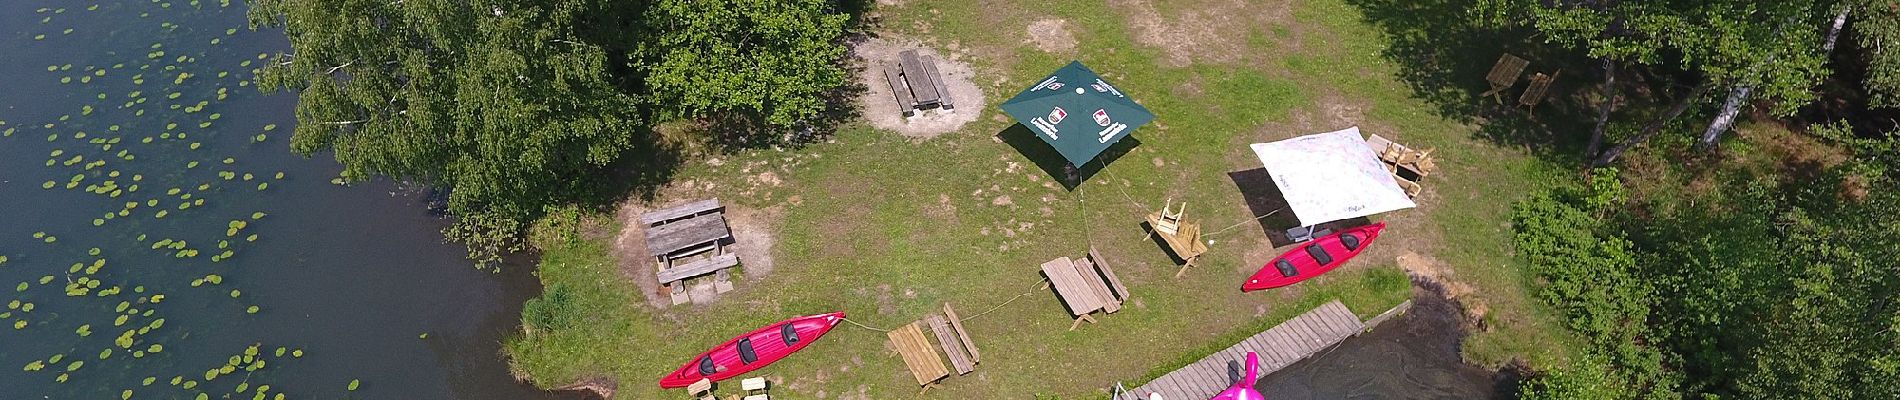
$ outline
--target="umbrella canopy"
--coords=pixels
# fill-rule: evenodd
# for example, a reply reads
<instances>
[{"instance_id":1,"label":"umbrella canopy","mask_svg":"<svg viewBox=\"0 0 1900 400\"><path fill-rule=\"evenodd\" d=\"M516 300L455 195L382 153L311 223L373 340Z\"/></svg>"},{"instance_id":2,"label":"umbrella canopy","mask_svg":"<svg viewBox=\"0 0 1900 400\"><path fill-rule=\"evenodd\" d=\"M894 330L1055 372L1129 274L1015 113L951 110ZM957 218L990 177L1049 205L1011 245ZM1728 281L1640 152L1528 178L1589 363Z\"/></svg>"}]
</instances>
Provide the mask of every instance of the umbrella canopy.
<instances>
[{"instance_id":1,"label":"umbrella canopy","mask_svg":"<svg viewBox=\"0 0 1900 400\"><path fill-rule=\"evenodd\" d=\"M1302 226L1314 226L1327 222L1372 215L1416 206L1369 147L1355 126L1344 130L1303 136L1270 143L1257 143L1251 145Z\"/></svg>"},{"instance_id":2,"label":"umbrella canopy","mask_svg":"<svg viewBox=\"0 0 1900 400\"><path fill-rule=\"evenodd\" d=\"M1073 165L1081 166L1140 126L1153 120L1153 114L1079 62L1072 62L1000 105L1003 110L1036 133L1038 137L1052 146Z\"/></svg>"}]
</instances>

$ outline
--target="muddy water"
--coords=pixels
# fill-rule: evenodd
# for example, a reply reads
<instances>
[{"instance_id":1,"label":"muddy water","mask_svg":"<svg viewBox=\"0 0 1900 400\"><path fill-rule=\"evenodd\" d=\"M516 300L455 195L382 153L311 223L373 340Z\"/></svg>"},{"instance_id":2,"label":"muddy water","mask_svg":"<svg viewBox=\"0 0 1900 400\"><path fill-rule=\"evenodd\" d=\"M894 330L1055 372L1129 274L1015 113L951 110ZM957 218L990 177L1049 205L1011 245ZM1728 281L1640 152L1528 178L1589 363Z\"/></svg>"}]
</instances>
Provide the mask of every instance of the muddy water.
<instances>
[{"instance_id":1,"label":"muddy water","mask_svg":"<svg viewBox=\"0 0 1900 400\"><path fill-rule=\"evenodd\" d=\"M1278 400L1316 399L1480 399L1509 398L1500 388L1514 388L1515 382L1508 377L1463 363L1460 354L1460 343L1466 335L1461 328L1456 306L1428 293L1416 297L1411 312L1382 324L1370 332L1349 339L1327 352L1300 362L1260 379L1256 386L1267 398Z\"/></svg>"}]
</instances>

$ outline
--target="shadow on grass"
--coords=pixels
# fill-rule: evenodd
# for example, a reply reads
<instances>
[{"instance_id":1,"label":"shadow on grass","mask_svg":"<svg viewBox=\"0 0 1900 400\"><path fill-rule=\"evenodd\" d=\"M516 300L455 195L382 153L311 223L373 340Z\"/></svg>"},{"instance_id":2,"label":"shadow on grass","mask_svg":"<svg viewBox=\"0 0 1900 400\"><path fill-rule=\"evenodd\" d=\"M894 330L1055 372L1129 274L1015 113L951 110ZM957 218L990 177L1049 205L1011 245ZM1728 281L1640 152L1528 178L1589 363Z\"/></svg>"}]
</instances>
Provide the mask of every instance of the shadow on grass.
<instances>
[{"instance_id":1,"label":"shadow on grass","mask_svg":"<svg viewBox=\"0 0 1900 400\"><path fill-rule=\"evenodd\" d=\"M1012 124L996 135L996 136L1030 161L1069 191L1073 192L1082 182L1086 182L1105 168L1140 145L1141 141L1132 136L1127 136L1105 150L1091 161L1086 163L1078 168L1072 165L1052 146L1038 137L1026 127L1020 124Z\"/></svg>"},{"instance_id":2,"label":"shadow on grass","mask_svg":"<svg viewBox=\"0 0 1900 400\"><path fill-rule=\"evenodd\" d=\"M1523 147L1544 158L1579 159L1595 120L1594 92L1602 77L1597 62L1579 57L1576 52L1541 43L1528 28L1492 29L1481 26L1471 16L1476 0L1346 0L1364 13L1367 22L1386 33L1391 42L1381 55L1399 66L1398 77L1413 90L1413 96L1431 104L1440 118L1478 126L1474 137L1501 145ZM1500 101L1479 96L1490 89L1485 77L1501 55L1508 52L1531 62L1515 84L1502 92ZM1544 100L1532 110L1516 104L1533 74L1557 75Z\"/></svg>"}]
</instances>

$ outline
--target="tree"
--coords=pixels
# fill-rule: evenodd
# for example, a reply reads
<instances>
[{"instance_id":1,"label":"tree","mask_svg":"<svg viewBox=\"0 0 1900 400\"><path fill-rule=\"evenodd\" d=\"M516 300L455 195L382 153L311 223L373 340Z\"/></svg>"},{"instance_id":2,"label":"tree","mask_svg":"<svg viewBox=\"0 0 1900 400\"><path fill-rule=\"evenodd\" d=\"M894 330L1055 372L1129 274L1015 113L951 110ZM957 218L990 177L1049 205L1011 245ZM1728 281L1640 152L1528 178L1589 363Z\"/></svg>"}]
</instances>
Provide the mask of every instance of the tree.
<instances>
[{"instance_id":1,"label":"tree","mask_svg":"<svg viewBox=\"0 0 1900 400\"><path fill-rule=\"evenodd\" d=\"M1616 0L1557 2L1537 0L1481 0L1476 8L1481 19L1490 24L1501 26L1527 24L1545 36L1546 42L1586 53L1597 60L1603 72L1602 99L1586 150L1585 157L1595 157L1604 139L1605 130L1616 103L1618 65L1629 63L1647 64L1658 62L1662 52L1671 46L1664 34L1686 23L1663 3L1637 1L1627 2Z\"/></svg>"},{"instance_id":2,"label":"tree","mask_svg":"<svg viewBox=\"0 0 1900 400\"><path fill-rule=\"evenodd\" d=\"M284 26L294 53L280 55L259 72L260 87L267 92L292 91L300 94L292 150L307 155L333 150L345 181L361 181L381 176L420 181L448 189L447 210L457 219L445 233L471 247L471 257L482 264L497 260L500 254L521 248L516 235L548 205L569 200L589 182L585 177L631 148L633 135L640 130L637 96L622 91L608 71L613 62L603 47L581 38L579 23L602 6L579 0L499 3L440 0L261 0L252 4L252 27Z\"/></svg>"},{"instance_id":3,"label":"tree","mask_svg":"<svg viewBox=\"0 0 1900 400\"><path fill-rule=\"evenodd\" d=\"M831 2L823 0L660 0L646 17L655 34L652 42L648 44L641 65L648 71L647 80L655 103L663 106L670 116L697 118L731 116L756 120L784 129L806 121L826 110L825 94L845 85L846 72L838 66L845 50L839 43L850 16L829 11Z\"/></svg>"},{"instance_id":4,"label":"tree","mask_svg":"<svg viewBox=\"0 0 1900 400\"><path fill-rule=\"evenodd\" d=\"M1900 49L1895 49L1895 44L1900 42L1900 4L1892 0L1856 0L1855 13L1852 22L1852 30L1860 47L1868 75L1863 79L1862 86L1869 93L1871 105L1878 107L1900 107Z\"/></svg>"},{"instance_id":5,"label":"tree","mask_svg":"<svg viewBox=\"0 0 1900 400\"><path fill-rule=\"evenodd\" d=\"M522 247L521 232L549 208L572 203L594 191L600 171L640 144L651 123L678 118L723 118L782 128L795 126L826 110L827 94L845 84L842 38L849 16L832 12L826 1L708 0L613 1L609 0L257 0L251 10L252 27L283 26L294 53L280 55L259 73L260 88L268 92L293 91L300 95L292 149L306 155L331 150L344 166L343 180L359 181L381 176L426 183L448 190L447 210L455 219L446 236L470 246L472 258L483 264Z\"/></svg>"},{"instance_id":6,"label":"tree","mask_svg":"<svg viewBox=\"0 0 1900 400\"><path fill-rule=\"evenodd\" d=\"M1730 88L1720 109L1698 140L1695 147L1705 150L1711 148L1719 137L1731 127L1741 110L1753 95L1759 94L1775 105L1771 112L1778 115L1788 115L1815 98L1810 89L1826 76L1826 54L1817 50L1824 46L1823 31L1833 19L1834 11L1836 1L1806 0L1763 2L1744 0L1721 0L1704 2L1684 12L1701 22L1696 26L1679 30L1671 36L1682 43L1686 59L1700 59L1699 69L1707 78Z\"/></svg>"}]
</instances>

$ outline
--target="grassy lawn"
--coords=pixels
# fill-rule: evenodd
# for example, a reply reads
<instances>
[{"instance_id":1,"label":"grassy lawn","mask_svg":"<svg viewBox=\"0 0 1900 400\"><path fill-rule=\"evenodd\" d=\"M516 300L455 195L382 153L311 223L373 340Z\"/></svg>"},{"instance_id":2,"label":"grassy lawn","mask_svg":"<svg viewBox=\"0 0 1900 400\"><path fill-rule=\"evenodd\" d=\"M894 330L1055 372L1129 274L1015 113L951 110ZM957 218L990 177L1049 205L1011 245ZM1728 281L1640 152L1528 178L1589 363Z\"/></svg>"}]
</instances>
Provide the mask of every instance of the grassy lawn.
<instances>
[{"instance_id":1,"label":"grassy lawn","mask_svg":"<svg viewBox=\"0 0 1900 400\"><path fill-rule=\"evenodd\" d=\"M1422 260L1482 323L1466 340L1466 358L1492 367L1518 357L1540 366L1564 363L1569 336L1526 291L1527 279L1511 255L1507 214L1511 201L1569 173L1532 158L1525 148L1499 145L1467 119L1446 116L1441 105L1422 98L1387 54L1390 30L1365 17L1373 5L1337 0L1253 3L1198 1L1110 1L1104 10L1077 1L1058 4L910 1L877 9L881 33L922 39L974 66L989 103L958 108L983 115L960 131L929 139L913 139L859 125L848 126L831 141L793 150L756 150L690 159L657 203L709 196L777 217L772 272L748 274L716 304L652 310L613 257L611 238L575 234L565 240L547 238L539 273L549 292L525 316L535 328L507 344L518 372L547 387L598 375L620 380L619 399L685 398L678 392L660 393L653 382L707 348L745 331L789 316L843 310L855 321L886 329L916 320L950 302L966 317L1015 301L966 322L985 359L971 376L951 376L925 398L1097 397L1116 381L1137 384L1335 297L1365 317L1382 311L1411 295L1408 280L1395 259ZM1260 168L1244 145L1354 126L1419 147L1437 148L1442 171L1427 180L1420 208L1383 216L1391 226L1381 244L1340 271L1288 289L1242 295L1238 282L1276 254L1229 173ZM1072 58L1082 60L1159 116L1132 136L1139 143L1117 147L1112 162L1073 191L1063 188L1029 156L997 136L1014 125L993 106ZM810 348L762 371L779 382L774 398L910 398L918 389L882 333L844 325ZM1103 252L1134 294L1126 309L1070 333L1068 315L1050 290L1036 291L1038 264L1056 257L1082 255L1092 245ZM1141 216L1165 199L1189 202L1189 218L1202 221L1216 242L1199 267L1176 280L1174 261L1140 228ZM1027 26L1046 19L1063 20L1077 42L1071 53L1050 54L1028 43Z\"/></svg>"}]
</instances>

